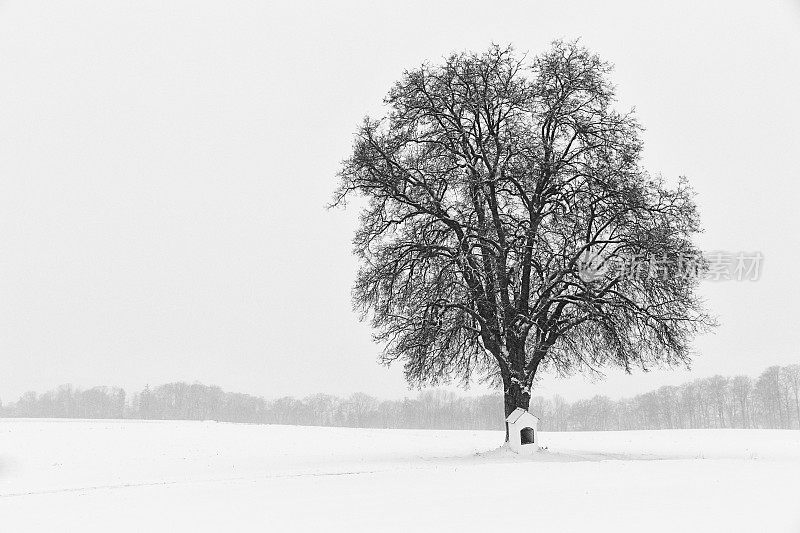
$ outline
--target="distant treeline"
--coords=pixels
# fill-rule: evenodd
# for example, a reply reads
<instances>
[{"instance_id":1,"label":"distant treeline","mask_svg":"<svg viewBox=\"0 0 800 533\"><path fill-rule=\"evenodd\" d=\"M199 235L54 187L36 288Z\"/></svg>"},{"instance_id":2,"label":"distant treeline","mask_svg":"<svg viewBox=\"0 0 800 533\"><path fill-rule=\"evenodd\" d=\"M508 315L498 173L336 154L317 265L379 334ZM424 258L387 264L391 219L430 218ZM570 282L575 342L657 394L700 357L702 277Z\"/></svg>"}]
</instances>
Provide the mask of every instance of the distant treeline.
<instances>
[{"instance_id":1,"label":"distant treeline","mask_svg":"<svg viewBox=\"0 0 800 533\"><path fill-rule=\"evenodd\" d=\"M17 402L0 406L0 417L114 418L188 420L208 420L257 423L385 428L458 429L502 429L503 398L499 393L479 396L459 396L449 391L431 390L420 392L417 397L400 400L381 400L359 392L344 398L319 393L299 400L289 397L269 400L245 394L225 392L219 387L199 384L169 383L128 395L122 388L99 387L83 390L67 385L43 394L25 393ZM551 431L704 428L800 428L800 364L785 367L771 366L755 379L743 375L732 377L717 376L695 380L680 386L664 386L656 390L630 398L613 400L603 395L569 403L559 396L551 398L533 397L529 409L541 417L540 428Z\"/></svg>"}]
</instances>

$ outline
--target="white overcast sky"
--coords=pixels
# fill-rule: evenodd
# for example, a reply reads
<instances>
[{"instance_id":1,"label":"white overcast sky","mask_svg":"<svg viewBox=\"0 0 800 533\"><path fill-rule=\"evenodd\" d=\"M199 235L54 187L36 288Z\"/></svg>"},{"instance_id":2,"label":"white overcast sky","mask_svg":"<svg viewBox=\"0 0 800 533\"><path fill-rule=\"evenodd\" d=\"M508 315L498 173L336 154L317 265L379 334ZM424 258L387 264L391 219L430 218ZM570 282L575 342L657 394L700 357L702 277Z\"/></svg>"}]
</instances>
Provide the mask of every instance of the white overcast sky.
<instances>
[{"instance_id":1,"label":"white overcast sky","mask_svg":"<svg viewBox=\"0 0 800 533\"><path fill-rule=\"evenodd\" d=\"M610 373L606 381L544 379L539 392L572 398L603 394L615 397L714 373L754 375L768 365L799 362L800 207L800 5L797 1L607 2L352 2L72 1L0 0L0 398L10 402L26 390L43 391L62 383L119 385L132 389L173 380L198 381L265 396L365 392L388 398L408 394L400 368L379 367L369 329L351 310L349 293L356 266L350 243L357 212L326 211L340 160L347 155L355 128L365 114L379 112L381 99L403 70L456 50L483 49L493 41L537 53L555 38L576 38L614 64L621 109L635 106L645 127L645 167L670 178L686 174L697 190L705 228L700 244L706 250L761 251L765 256L761 281L704 284L703 292L722 326L695 343L700 354L691 372Z\"/></svg>"}]
</instances>

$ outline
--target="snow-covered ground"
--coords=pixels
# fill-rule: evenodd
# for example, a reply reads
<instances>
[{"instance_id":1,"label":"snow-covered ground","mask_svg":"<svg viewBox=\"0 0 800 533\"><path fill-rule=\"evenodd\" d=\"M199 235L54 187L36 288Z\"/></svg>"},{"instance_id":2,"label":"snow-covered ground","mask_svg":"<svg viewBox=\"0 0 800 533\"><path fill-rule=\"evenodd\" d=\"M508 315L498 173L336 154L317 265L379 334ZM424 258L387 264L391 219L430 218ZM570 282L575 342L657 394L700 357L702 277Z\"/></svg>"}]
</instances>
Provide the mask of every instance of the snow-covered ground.
<instances>
[{"instance_id":1,"label":"snow-covered ground","mask_svg":"<svg viewBox=\"0 0 800 533\"><path fill-rule=\"evenodd\" d=\"M549 449L525 458L499 448L501 432L385 430L248 425L207 422L0 419L0 528L1 532L40 531L393 531L683 532L800 532L800 431L752 430L695 430L567 433L542 433L539 440Z\"/></svg>"}]
</instances>

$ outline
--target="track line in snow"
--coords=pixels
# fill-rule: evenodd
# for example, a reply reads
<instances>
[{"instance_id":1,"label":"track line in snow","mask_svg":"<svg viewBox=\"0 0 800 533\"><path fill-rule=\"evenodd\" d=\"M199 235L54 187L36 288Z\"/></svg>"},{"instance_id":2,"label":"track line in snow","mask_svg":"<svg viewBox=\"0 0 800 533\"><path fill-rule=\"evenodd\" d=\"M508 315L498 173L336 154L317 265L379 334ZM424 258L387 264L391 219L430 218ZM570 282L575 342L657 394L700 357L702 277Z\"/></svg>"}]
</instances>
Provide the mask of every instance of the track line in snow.
<instances>
[{"instance_id":1,"label":"track line in snow","mask_svg":"<svg viewBox=\"0 0 800 533\"><path fill-rule=\"evenodd\" d=\"M218 483L250 481L260 481L264 480L312 477L355 476L359 475L380 473L393 471L391 468L382 470L351 471L343 472L312 472L292 474L280 474L261 476L250 476L193 480L176 480L98 485L85 487L70 487L35 491L0 493L0 499L51 494L76 493L146 487L186 485L209 483Z\"/></svg>"}]
</instances>

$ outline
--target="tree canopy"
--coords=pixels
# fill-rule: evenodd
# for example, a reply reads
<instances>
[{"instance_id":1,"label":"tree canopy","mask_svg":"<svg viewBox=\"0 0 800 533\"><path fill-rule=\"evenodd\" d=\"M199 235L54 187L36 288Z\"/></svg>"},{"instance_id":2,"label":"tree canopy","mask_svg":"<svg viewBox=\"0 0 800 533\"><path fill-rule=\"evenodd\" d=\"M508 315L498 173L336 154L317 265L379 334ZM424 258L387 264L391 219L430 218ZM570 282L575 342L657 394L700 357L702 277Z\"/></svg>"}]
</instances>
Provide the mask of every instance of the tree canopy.
<instances>
[{"instance_id":1,"label":"tree canopy","mask_svg":"<svg viewBox=\"0 0 800 533\"><path fill-rule=\"evenodd\" d=\"M455 378L466 382L476 375L498 379L504 386L507 413L519 406L527 408L535 375L543 367L565 372L614 364L629 370L635 366L688 363L692 335L712 324L695 293L697 278L682 271L687 258L700 257L691 239L701 229L692 191L683 177L673 187L641 168L641 129L632 112L621 113L614 108L614 89L607 78L611 67L578 43L556 41L547 52L531 58L496 45L481 53L458 53L404 73L385 98L388 113L383 118L366 118L356 134L352 153L343 164L334 205L357 193L367 200L353 244L361 264L354 290L355 305L372 320L378 340L384 343L383 362L403 361L407 380L417 385ZM646 271L619 268L636 260Z\"/></svg>"}]
</instances>

